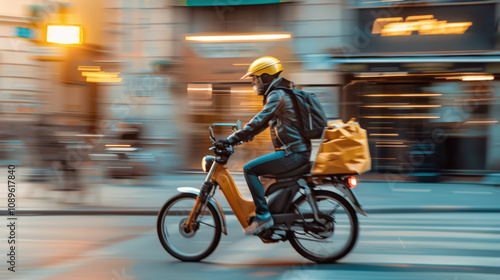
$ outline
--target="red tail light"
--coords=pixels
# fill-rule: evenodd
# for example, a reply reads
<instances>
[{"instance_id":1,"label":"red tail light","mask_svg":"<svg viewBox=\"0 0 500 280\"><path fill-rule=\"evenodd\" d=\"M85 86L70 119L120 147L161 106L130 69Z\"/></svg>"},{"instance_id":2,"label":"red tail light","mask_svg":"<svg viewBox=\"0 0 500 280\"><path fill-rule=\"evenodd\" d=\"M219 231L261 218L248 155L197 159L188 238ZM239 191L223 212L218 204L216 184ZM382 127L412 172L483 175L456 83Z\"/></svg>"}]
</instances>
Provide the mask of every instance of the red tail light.
<instances>
[{"instance_id":1,"label":"red tail light","mask_svg":"<svg viewBox=\"0 0 500 280\"><path fill-rule=\"evenodd\" d=\"M357 179L354 177L352 176L347 179L349 187L352 189L356 187L358 183Z\"/></svg>"}]
</instances>

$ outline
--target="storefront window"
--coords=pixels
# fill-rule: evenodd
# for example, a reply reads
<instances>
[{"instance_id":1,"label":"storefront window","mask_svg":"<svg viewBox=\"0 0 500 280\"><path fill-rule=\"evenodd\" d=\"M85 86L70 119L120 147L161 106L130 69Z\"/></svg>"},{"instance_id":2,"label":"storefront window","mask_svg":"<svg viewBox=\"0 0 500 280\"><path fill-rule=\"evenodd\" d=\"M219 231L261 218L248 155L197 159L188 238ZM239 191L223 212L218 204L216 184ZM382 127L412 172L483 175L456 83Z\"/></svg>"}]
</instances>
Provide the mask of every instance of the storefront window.
<instances>
[{"instance_id":1,"label":"storefront window","mask_svg":"<svg viewBox=\"0 0 500 280\"><path fill-rule=\"evenodd\" d=\"M495 1L472 0L427 0L423 1L415 0L387 0L383 1L363 0L355 0L353 1L349 1L351 7L355 7L359 8L364 7L378 7L395 5L416 4L420 3L425 4L439 4L452 3L475 2L497 2Z\"/></svg>"}]
</instances>

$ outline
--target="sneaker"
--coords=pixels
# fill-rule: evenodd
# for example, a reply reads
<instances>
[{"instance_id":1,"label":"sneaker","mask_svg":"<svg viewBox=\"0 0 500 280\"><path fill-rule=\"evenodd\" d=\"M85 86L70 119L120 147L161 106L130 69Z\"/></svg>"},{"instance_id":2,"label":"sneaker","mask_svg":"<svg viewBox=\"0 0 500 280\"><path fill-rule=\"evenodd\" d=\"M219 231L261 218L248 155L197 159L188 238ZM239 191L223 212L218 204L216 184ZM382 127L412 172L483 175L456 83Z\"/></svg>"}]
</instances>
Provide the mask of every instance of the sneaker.
<instances>
[{"instance_id":1,"label":"sneaker","mask_svg":"<svg viewBox=\"0 0 500 280\"><path fill-rule=\"evenodd\" d=\"M268 239L261 237L260 237L262 242L265 244L270 244L277 243L280 241L278 240Z\"/></svg>"},{"instance_id":2,"label":"sneaker","mask_svg":"<svg viewBox=\"0 0 500 280\"><path fill-rule=\"evenodd\" d=\"M254 220L249 226L244 229L245 235L256 235L258 234L264 230L269 228L273 226L274 224L273 219L271 218L268 219L263 221L264 220L254 219Z\"/></svg>"}]
</instances>

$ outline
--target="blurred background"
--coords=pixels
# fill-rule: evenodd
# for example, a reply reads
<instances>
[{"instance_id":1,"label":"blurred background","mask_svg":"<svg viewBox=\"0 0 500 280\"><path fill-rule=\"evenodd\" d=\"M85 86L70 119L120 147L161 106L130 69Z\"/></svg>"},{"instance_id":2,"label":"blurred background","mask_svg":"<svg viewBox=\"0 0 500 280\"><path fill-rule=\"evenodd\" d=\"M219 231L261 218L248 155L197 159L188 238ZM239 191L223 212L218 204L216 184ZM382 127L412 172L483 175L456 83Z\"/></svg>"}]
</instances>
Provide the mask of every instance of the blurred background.
<instances>
[{"instance_id":1,"label":"blurred background","mask_svg":"<svg viewBox=\"0 0 500 280\"><path fill-rule=\"evenodd\" d=\"M210 278L210 272L222 279L333 279L446 279L499 279L500 270L500 99L500 1L323 0L0 0L0 166L0 182L7 182L7 165L15 164L17 240L18 279L164 279L166 274L178 279ZM215 195L226 215L229 234L205 263L178 263L159 246L155 225L158 209L182 187L199 187L207 175L200 170L202 157L211 153L208 127L213 123L247 123L262 107L262 97L254 94L249 80L239 80L254 60L267 54L283 61L283 76L295 82L297 87L317 94L329 119L356 120L367 130L372 160L372 171L359 176L360 183L355 192L370 217L360 217L361 233L356 249L339 263L319 266L307 262L287 244L266 245L256 238L245 237L222 192ZM245 162L273 151L268 130L251 142L238 146L228 165L243 197L251 197L241 170ZM7 188L0 188L0 214L7 215ZM214 128L217 139L229 136L230 126Z\"/></svg>"},{"instance_id":2,"label":"blurred background","mask_svg":"<svg viewBox=\"0 0 500 280\"><path fill-rule=\"evenodd\" d=\"M268 54L282 60L285 69L283 76L295 82L298 88L314 92L319 96L329 119L357 119L368 132L373 161L371 174L399 174L420 181L438 181L447 176L483 176L500 171L500 85L497 79L500 68L498 15L500 8L498 1L376 1L316 0L312 1L246 0L84 0L64 1L42 0L0 1L0 162L22 165L25 179L35 182L49 182L57 178L54 188L73 189L92 181L145 178L181 171L200 170L200 159L209 152L208 126L214 122L233 123L239 119L246 124L262 107L262 98L255 95L248 80L239 80L254 59ZM273 151L268 131L258 136L254 141L239 147L230 164L230 170L239 171L248 160ZM221 138L230 134L230 129L217 129L216 134Z\"/></svg>"}]
</instances>

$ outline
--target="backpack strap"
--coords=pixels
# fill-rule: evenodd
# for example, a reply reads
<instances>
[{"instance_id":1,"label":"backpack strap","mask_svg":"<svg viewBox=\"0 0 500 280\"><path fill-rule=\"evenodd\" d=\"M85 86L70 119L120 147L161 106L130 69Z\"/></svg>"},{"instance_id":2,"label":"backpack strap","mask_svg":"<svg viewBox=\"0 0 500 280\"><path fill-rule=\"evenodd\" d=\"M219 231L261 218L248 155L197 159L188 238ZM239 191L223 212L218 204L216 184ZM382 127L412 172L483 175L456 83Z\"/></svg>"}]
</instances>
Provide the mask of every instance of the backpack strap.
<instances>
[{"instance_id":1,"label":"backpack strap","mask_svg":"<svg viewBox=\"0 0 500 280\"><path fill-rule=\"evenodd\" d=\"M299 109L297 96L295 94L293 90L294 89L295 89L295 84L293 84L293 89L289 88L285 87L278 87L275 89L281 90L288 94L291 98L294 110L295 110L297 121L299 123L299 127L295 127L298 131L302 138L307 141L308 139L305 135L304 131L303 130L304 125L302 121L301 115L301 111Z\"/></svg>"}]
</instances>

